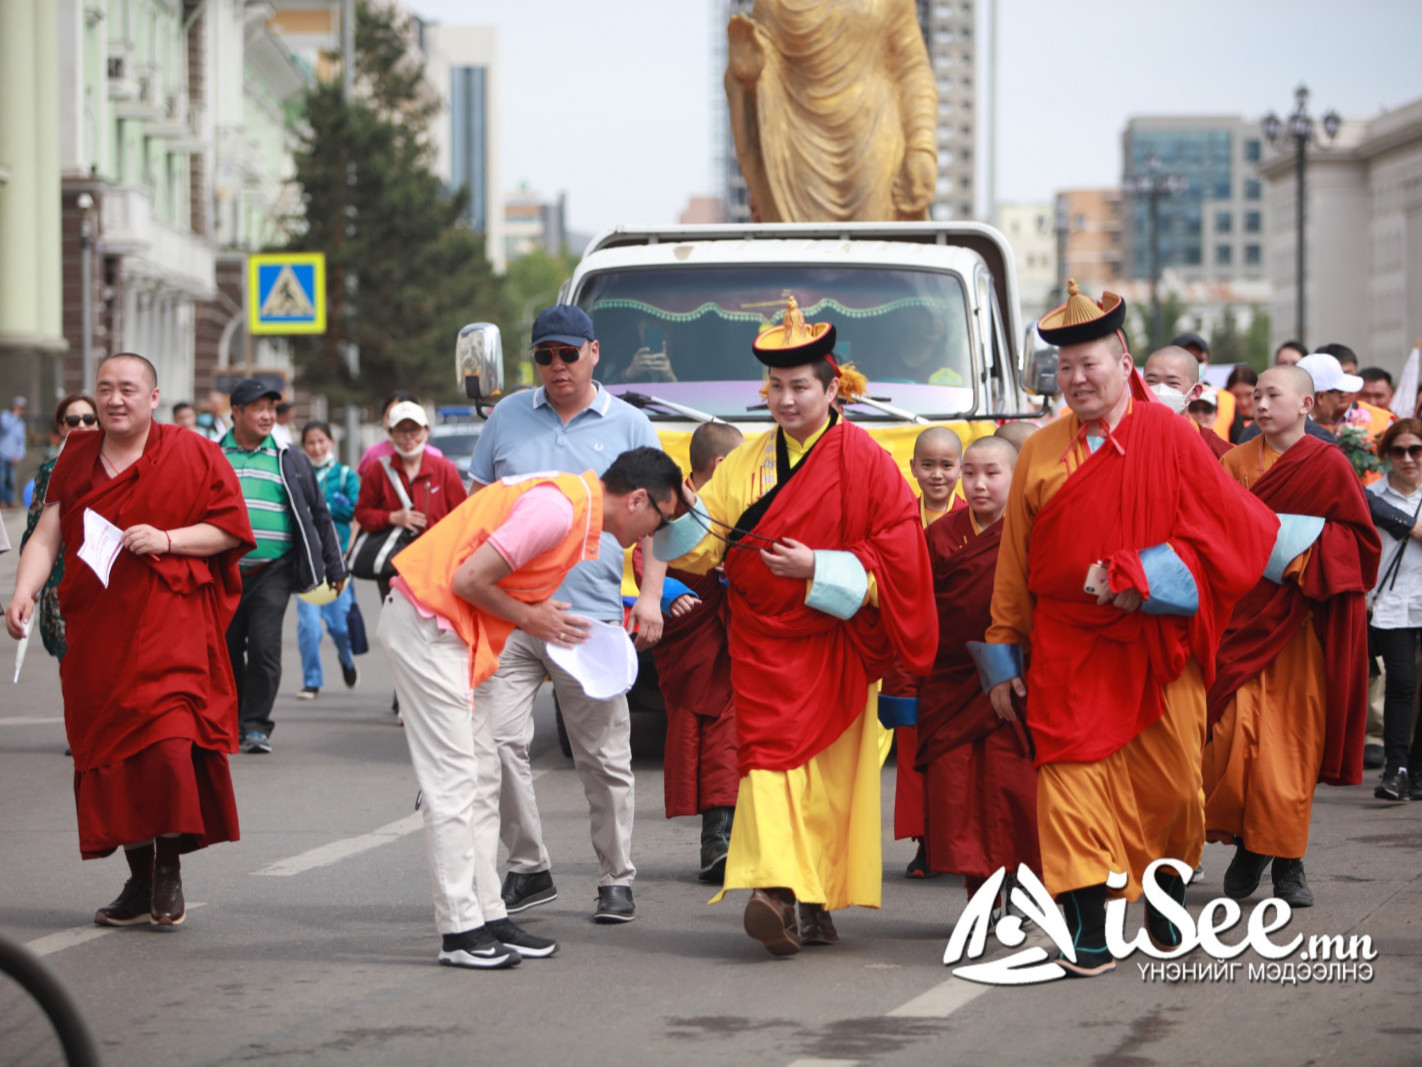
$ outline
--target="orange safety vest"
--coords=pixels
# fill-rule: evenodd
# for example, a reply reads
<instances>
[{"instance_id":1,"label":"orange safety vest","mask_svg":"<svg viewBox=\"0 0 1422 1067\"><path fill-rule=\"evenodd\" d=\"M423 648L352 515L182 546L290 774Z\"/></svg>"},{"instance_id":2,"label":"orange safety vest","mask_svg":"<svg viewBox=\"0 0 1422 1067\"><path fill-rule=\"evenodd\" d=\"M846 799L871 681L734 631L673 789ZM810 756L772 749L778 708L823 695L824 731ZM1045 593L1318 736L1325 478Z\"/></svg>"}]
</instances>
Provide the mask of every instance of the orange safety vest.
<instances>
[{"instance_id":1,"label":"orange safety vest","mask_svg":"<svg viewBox=\"0 0 1422 1067\"><path fill-rule=\"evenodd\" d=\"M1230 433L1234 422L1236 411L1236 399L1233 394L1226 389L1222 387L1217 389L1217 417L1211 429L1226 442L1230 441Z\"/></svg>"},{"instance_id":2,"label":"orange safety vest","mask_svg":"<svg viewBox=\"0 0 1422 1067\"><path fill-rule=\"evenodd\" d=\"M504 645L515 627L514 622L485 612L453 593L452 584L456 570L504 523L520 496L542 485L554 485L573 503L573 525L560 542L496 583L508 595L525 603L537 603L550 598L576 564L598 556L603 516L603 489L599 478L591 469L580 475L547 472L500 479L467 499L397 555L393 564L421 606L449 620L470 650L470 683L472 689L494 674Z\"/></svg>"}]
</instances>

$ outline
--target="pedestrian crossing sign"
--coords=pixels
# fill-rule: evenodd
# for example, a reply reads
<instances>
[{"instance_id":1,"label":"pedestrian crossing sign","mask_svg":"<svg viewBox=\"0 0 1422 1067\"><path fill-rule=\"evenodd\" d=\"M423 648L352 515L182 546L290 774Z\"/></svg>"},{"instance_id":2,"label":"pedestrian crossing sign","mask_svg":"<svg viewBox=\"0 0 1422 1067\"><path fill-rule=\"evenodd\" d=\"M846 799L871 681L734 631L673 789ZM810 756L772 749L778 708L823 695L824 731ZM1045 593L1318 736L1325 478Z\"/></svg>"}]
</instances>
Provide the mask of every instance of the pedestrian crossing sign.
<instances>
[{"instance_id":1,"label":"pedestrian crossing sign","mask_svg":"<svg viewBox=\"0 0 1422 1067\"><path fill-rule=\"evenodd\" d=\"M248 321L252 335L323 334L326 329L325 257L323 253L280 253L276 254L251 255L248 260Z\"/></svg>"}]
</instances>

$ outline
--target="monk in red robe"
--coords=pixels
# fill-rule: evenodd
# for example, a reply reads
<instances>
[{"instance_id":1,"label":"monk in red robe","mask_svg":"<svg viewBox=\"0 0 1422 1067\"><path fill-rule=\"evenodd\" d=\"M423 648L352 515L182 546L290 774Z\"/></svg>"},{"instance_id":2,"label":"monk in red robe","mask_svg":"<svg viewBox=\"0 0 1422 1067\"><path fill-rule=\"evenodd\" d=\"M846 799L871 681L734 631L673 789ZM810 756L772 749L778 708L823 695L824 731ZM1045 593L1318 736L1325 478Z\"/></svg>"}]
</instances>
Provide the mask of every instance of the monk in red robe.
<instances>
[{"instance_id":1,"label":"monk in red robe","mask_svg":"<svg viewBox=\"0 0 1422 1067\"><path fill-rule=\"evenodd\" d=\"M1197 422L1188 413L1189 404L1199 398L1205 387L1199 378L1200 363L1188 349L1176 346L1166 346L1152 353L1145 362L1142 373L1146 383L1161 401L1179 413L1193 424L1203 441L1217 459L1222 458L1233 447L1213 429Z\"/></svg>"},{"instance_id":2,"label":"monk in red robe","mask_svg":"<svg viewBox=\"0 0 1422 1067\"><path fill-rule=\"evenodd\" d=\"M1272 857L1273 895L1298 908L1314 903L1303 870L1315 784L1352 785L1360 783L1367 710L1367 645L1365 593L1374 586L1381 549L1365 497L1351 464L1338 449L1304 432L1314 401L1313 381L1301 365L1265 370L1255 388L1255 413L1262 434L1232 450L1224 461L1224 470L1280 516L1281 534L1264 576L1236 608L1220 648L1217 676L1209 694L1210 739L1204 753L1207 831L1211 840L1236 843L1236 853L1224 877L1225 894L1237 900L1252 895Z\"/></svg>"},{"instance_id":3,"label":"monk in red robe","mask_svg":"<svg viewBox=\"0 0 1422 1067\"><path fill-rule=\"evenodd\" d=\"M1036 777L1028 737L1022 725L999 718L982 688L967 642L982 640L991 622L991 599L1002 528L1017 450L1004 438L988 437L972 442L964 453L962 483L968 505L927 530L939 622L940 643L934 666L920 689L917 760L924 785L923 816L928 866L932 871L963 874L970 897L998 868L1007 868L1004 899L1020 862L1041 872L1036 822Z\"/></svg>"},{"instance_id":4,"label":"monk in red robe","mask_svg":"<svg viewBox=\"0 0 1422 1067\"><path fill-rule=\"evenodd\" d=\"M916 501L891 456L864 431L841 417L834 406L841 385L831 324L807 324L792 298L782 326L768 328L754 341L755 356L768 366L768 405L777 427L731 452L699 494L686 489L687 513L658 533L653 543L657 556L686 570L705 573L724 561L730 611L728 632L741 778L723 890L752 889L743 920L746 932L776 955L794 954L804 944L834 944L839 938L828 913L852 905L879 907L882 892L877 707L878 681L896 659L918 674L929 670L937 640L928 560Z\"/></svg>"},{"instance_id":5,"label":"monk in red robe","mask_svg":"<svg viewBox=\"0 0 1422 1067\"><path fill-rule=\"evenodd\" d=\"M1114 293L1094 302L1069 281L1067 300L1037 324L1043 339L1060 347L1058 379L1070 411L1026 440L1017 463L1005 517L987 643L974 649L997 715L1016 720L1013 698L1026 699L1025 716L1036 746L1038 823L1044 885L1062 902L1074 943L1057 962L1076 975L1095 975L1115 968L1103 936L1107 891L1135 900L1146 868L1160 858L1195 867L1205 840L1200 765L1205 729L1205 690L1212 679L1217 642L1232 609L1263 572L1279 523L1228 478L1187 422L1150 398L1119 332L1126 303ZM1146 917L1150 935L1165 946L1179 945L1181 932L1148 905ZM1168 867L1158 885L1183 905L1186 882Z\"/></svg>"},{"instance_id":6,"label":"monk in red robe","mask_svg":"<svg viewBox=\"0 0 1422 1067\"><path fill-rule=\"evenodd\" d=\"M661 639L653 649L661 692L666 705L667 731L664 758L664 803L667 817L702 815L699 879L717 885L723 880L739 783L735 718L726 630L728 606L719 570L702 574L673 570L666 577L686 587L689 593L673 598ZM689 443L692 488L704 487L727 454L745 441L740 431L727 423L707 422L696 429Z\"/></svg>"},{"instance_id":7,"label":"monk in red robe","mask_svg":"<svg viewBox=\"0 0 1422 1067\"><path fill-rule=\"evenodd\" d=\"M929 875L924 844L923 779L916 766L918 694L922 679L896 664L881 682L880 721L894 729L896 750L894 821L895 840L913 839L918 847L906 869L906 878L923 878ZM918 434L909 470L920 491L920 515L924 530L951 512L967 506L956 493L963 456L962 441L950 428L936 425Z\"/></svg>"},{"instance_id":8,"label":"monk in red robe","mask_svg":"<svg viewBox=\"0 0 1422 1067\"><path fill-rule=\"evenodd\" d=\"M100 364L96 393L101 432L73 435L59 456L49 484L43 514L21 558L14 596L6 612L7 630L17 638L24 633L35 599L63 545L66 573L58 591L69 647L61 672L66 731L72 752L81 855L89 860L124 848L131 874L120 896L94 916L98 925L181 924L185 917L178 855L221 841L237 841L239 828L226 754L237 751L237 704L224 635L240 598L239 558L255 544L233 468L212 443L180 427L153 422L159 399L155 368L141 356L122 353ZM106 533L117 539L111 555L89 559L80 550L101 547Z\"/></svg>"}]
</instances>

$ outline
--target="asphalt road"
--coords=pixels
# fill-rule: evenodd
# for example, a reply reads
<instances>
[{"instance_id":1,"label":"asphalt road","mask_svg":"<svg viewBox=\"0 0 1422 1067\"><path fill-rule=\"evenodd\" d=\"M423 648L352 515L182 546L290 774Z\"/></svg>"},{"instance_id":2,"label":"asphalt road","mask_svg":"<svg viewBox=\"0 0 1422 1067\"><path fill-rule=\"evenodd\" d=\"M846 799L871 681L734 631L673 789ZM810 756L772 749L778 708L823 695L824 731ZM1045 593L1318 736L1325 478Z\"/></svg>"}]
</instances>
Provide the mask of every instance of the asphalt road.
<instances>
[{"instance_id":1,"label":"asphalt road","mask_svg":"<svg viewBox=\"0 0 1422 1067\"><path fill-rule=\"evenodd\" d=\"M1320 789L1307 871L1319 904L1275 934L1369 935L1377 954L1372 981L1289 984L1248 979L1247 965L1265 962L1246 950L1234 980L1151 981L1132 958L1104 978L1008 988L964 982L943 966L944 945L967 897L958 879L904 880L910 845L890 841L893 765L884 772L884 908L840 914L841 945L773 960L740 927L743 892L714 908L696 878L697 820L663 818L661 764L653 755L637 761L636 922L607 928L590 922L597 880L580 783L555 744L548 693L538 701L537 789L560 897L519 917L531 931L560 940L559 955L498 973L438 967L423 841L404 736L389 712L390 678L378 651L362 658L360 688L346 692L326 643L327 689L311 704L292 698L300 686L294 610L288 613L286 670L272 755L232 757L243 840L186 857L183 874L190 915L181 929L92 927L93 910L115 896L127 872L121 858L80 862L56 668L36 641L19 685L10 685L12 643L0 644L0 928L41 954L70 986L94 1025L108 1064L170 1064L270 1061L307 1064L566 1063L1097 1063L1417 1063L1422 1061L1422 969L1422 805L1383 806L1367 788ZM1215 845L1206 850L1204 881L1191 889L1191 912L1218 895L1229 851ZM12 591L15 555L0 556L0 592ZM360 599L372 628L378 604L368 585ZM1140 925L1138 905L1129 912L1128 933ZM1209 964L1199 950L1182 962ZM14 541L18 516L5 514Z\"/></svg>"}]
</instances>

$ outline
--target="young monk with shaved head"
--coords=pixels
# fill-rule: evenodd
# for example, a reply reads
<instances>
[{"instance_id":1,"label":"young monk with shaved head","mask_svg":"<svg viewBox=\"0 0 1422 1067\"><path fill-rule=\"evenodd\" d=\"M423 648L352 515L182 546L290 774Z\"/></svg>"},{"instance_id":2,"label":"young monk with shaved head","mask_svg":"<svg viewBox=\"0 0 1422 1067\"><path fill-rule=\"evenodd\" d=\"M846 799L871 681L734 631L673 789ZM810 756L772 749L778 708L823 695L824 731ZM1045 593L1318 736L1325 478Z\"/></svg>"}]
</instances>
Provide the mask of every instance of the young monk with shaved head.
<instances>
[{"instance_id":1,"label":"young monk with shaved head","mask_svg":"<svg viewBox=\"0 0 1422 1067\"><path fill-rule=\"evenodd\" d=\"M1226 895L1243 900L1255 891L1272 857L1273 895L1298 908L1314 903L1302 870L1316 781L1343 786L1360 782L1367 706L1367 647L1365 594L1375 581L1381 546L1363 493L1350 463L1339 450L1305 433L1305 423L1314 405L1315 382L1298 366L1274 366L1260 375L1255 394L1255 418L1262 435L1233 449L1222 462L1226 472L1279 515L1280 532L1263 579L1237 606L1220 647L1217 677L1209 693L1210 735L1203 762L1208 838L1237 845L1223 881Z\"/></svg>"},{"instance_id":2,"label":"young monk with shaved head","mask_svg":"<svg viewBox=\"0 0 1422 1067\"><path fill-rule=\"evenodd\" d=\"M1185 416L1190 402L1198 398L1203 390L1199 377L1200 364L1186 348L1175 346L1166 346L1152 353L1145 363L1143 375L1146 382L1163 402L1174 409L1174 403L1181 403L1177 412ZM1230 450L1231 445L1212 429L1199 425L1199 435L1217 459Z\"/></svg>"},{"instance_id":3,"label":"young monk with shaved head","mask_svg":"<svg viewBox=\"0 0 1422 1067\"><path fill-rule=\"evenodd\" d=\"M917 761L924 783L923 809L928 867L933 871L963 874L970 897L1000 866L1014 873L1021 862L1041 872L1037 832L1037 778L1026 733L1019 722L998 716L982 687L967 643L982 641L991 621L992 586L1017 450L1005 439L994 436L974 440L964 453L962 483L968 507L935 524L927 533L941 637L935 663L920 692Z\"/></svg>"}]
</instances>

